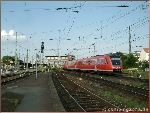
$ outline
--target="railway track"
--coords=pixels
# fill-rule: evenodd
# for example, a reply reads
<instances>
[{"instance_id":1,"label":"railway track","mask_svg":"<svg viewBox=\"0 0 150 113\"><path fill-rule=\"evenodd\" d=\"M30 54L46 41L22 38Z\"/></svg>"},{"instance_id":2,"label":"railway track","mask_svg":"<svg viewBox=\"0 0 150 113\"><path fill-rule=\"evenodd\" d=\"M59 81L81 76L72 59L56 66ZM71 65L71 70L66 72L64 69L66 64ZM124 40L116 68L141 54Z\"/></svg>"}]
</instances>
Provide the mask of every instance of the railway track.
<instances>
[{"instance_id":1,"label":"railway track","mask_svg":"<svg viewBox=\"0 0 150 113\"><path fill-rule=\"evenodd\" d=\"M119 92L130 94L131 96L135 96L141 100L144 101L148 101L149 95L148 93L149 91L150 90L134 86L126 84L121 84L123 83L116 82L102 78L98 77L98 78L93 76L87 75L89 74L77 73L72 73L70 74L78 77L83 78L88 80L99 84L104 85L111 89L119 90Z\"/></svg>"},{"instance_id":2,"label":"railway track","mask_svg":"<svg viewBox=\"0 0 150 113\"><path fill-rule=\"evenodd\" d=\"M112 76L110 77L112 78L116 78L126 80L135 81L143 83L141 82L146 83L150 82L149 81L149 79L147 79L139 78L138 75L135 79L135 77L126 76L128 75L125 73L116 73ZM102 75L101 73L101 76L106 77L108 77L108 75Z\"/></svg>"},{"instance_id":3,"label":"railway track","mask_svg":"<svg viewBox=\"0 0 150 113\"><path fill-rule=\"evenodd\" d=\"M125 106L114 104L113 104L107 100L93 93L84 87L78 84L74 81L73 81L64 74L58 73L53 73L52 76L52 78L54 82L55 86L57 89L58 93L66 111L73 112L89 112L102 111L106 111L110 110L115 111L125 111Z\"/></svg>"},{"instance_id":4,"label":"railway track","mask_svg":"<svg viewBox=\"0 0 150 113\"><path fill-rule=\"evenodd\" d=\"M116 73L112 75L104 74L91 73L79 72L75 71L77 72L72 71L64 71L64 73L70 73L71 74L76 73L77 74L78 72L79 76L80 74L84 75L88 76L86 75L93 77L107 79L105 80L117 82L123 84L129 85L130 86L134 86L140 88L142 88L148 90L148 88L149 80L147 79L136 78L125 76L120 73Z\"/></svg>"},{"instance_id":5,"label":"railway track","mask_svg":"<svg viewBox=\"0 0 150 113\"><path fill-rule=\"evenodd\" d=\"M13 81L17 79L18 79L29 76L30 75L35 74L35 71L27 71L25 72L19 72L12 74L8 74L4 76L1 76L1 84L3 84L6 83L4 84L11 82L9 81Z\"/></svg>"}]
</instances>

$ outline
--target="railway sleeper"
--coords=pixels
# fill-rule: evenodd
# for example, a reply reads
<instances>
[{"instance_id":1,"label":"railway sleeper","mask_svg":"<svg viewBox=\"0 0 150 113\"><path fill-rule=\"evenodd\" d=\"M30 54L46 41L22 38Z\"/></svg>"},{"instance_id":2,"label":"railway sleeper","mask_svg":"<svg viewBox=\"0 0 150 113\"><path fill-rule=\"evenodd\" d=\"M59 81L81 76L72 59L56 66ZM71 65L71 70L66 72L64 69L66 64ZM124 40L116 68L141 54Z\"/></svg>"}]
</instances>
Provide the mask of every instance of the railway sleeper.
<instances>
[{"instance_id":1,"label":"railway sleeper","mask_svg":"<svg viewBox=\"0 0 150 113\"><path fill-rule=\"evenodd\" d=\"M108 80L98 78L92 77L88 78L90 77L83 76L82 77L96 82L111 86L112 88L112 86L117 88L120 89L130 92L131 91L136 94L137 92L141 92L146 95L147 94L148 96L148 90L139 88L134 86L121 84L122 83L115 82ZM139 93L137 94L141 95L143 94Z\"/></svg>"},{"instance_id":2,"label":"railway sleeper","mask_svg":"<svg viewBox=\"0 0 150 113\"><path fill-rule=\"evenodd\" d=\"M95 104L85 103L80 103L80 106L81 104L83 108L89 107L93 108L97 108L101 107L100 108L105 106L100 105L102 104L100 102L99 105Z\"/></svg>"},{"instance_id":3,"label":"railway sleeper","mask_svg":"<svg viewBox=\"0 0 150 113\"><path fill-rule=\"evenodd\" d=\"M90 100L90 102L88 102L89 105L89 107L87 108L88 110L85 111L102 111L102 109L105 107L103 106L104 103L106 104L106 102L96 102L97 99L95 98L95 99L91 99L88 97L85 98L85 97L83 97L84 98L84 101L86 100L87 101L87 100ZM92 103L93 106L96 106L96 108L94 110L92 109L89 110L89 107L90 107L91 103L89 103L94 100L95 102L94 103ZM98 110L96 109L97 107L96 105L100 104L99 105L102 105L103 106L102 108L97 108L101 110ZM74 97L77 100L80 99L80 97L82 98L81 96L76 96L76 97ZM85 92L78 92L78 93L81 93L81 94L86 95L88 94L89 95L89 93L85 94ZM81 102L78 102L79 104L83 102L83 100L82 99L80 100ZM112 105L110 105L107 103L107 106L109 106L112 107ZM80 89L78 91L84 90L83 89ZM87 103L84 103L84 105L86 105L87 106ZM70 84L70 87L71 87L70 81L68 84ZM74 90L74 94L76 91ZM77 86L75 86L75 89ZM71 97L69 101L71 100ZM66 101L68 100L65 99ZM60 79L62 79L62 77ZM64 98L66 98L64 97ZM68 105L69 105L70 103ZM64 79L64 78L63 78ZM67 88L68 89L68 88ZM74 89L74 88L73 88ZM69 91L69 90L68 90ZM69 97L69 96L68 96ZM76 97L77 97L77 98ZM66 102L67 103L67 102Z\"/></svg>"},{"instance_id":4,"label":"railway sleeper","mask_svg":"<svg viewBox=\"0 0 150 113\"><path fill-rule=\"evenodd\" d=\"M97 111L101 112L102 110L102 108L93 108L89 107L91 108L86 108L84 109L88 112L96 112L94 111L99 112Z\"/></svg>"},{"instance_id":5,"label":"railway sleeper","mask_svg":"<svg viewBox=\"0 0 150 113\"><path fill-rule=\"evenodd\" d=\"M78 100L77 98L78 103L85 104L83 103L92 104L96 104L94 105L100 104L100 102L91 100L87 101L89 100Z\"/></svg>"}]
</instances>

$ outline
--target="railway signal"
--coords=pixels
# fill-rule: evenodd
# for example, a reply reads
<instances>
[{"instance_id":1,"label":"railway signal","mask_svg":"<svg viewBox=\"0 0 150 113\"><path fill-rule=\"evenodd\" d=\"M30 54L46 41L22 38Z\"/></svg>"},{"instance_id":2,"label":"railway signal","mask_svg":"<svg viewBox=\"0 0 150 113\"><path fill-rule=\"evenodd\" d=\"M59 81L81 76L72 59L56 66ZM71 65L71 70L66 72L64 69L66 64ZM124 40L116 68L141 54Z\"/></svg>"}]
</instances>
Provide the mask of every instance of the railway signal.
<instances>
[{"instance_id":1,"label":"railway signal","mask_svg":"<svg viewBox=\"0 0 150 113\"><path fill-rule=\"evenodd\" d=\"M41 45L41 53L43 53L44 47L44 42L42 42Z\"/></svg>"}]
</instances>

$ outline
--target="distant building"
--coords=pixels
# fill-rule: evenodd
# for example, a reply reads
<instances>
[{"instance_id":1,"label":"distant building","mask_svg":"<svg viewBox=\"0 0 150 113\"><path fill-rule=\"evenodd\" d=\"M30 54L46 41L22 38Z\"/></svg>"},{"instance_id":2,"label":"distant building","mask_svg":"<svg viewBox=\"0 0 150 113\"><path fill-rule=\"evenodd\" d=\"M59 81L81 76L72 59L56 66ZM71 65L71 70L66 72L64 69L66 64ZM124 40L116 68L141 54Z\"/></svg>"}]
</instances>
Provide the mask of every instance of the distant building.
<instances>
[{"instance_id":1,"label":"distant building","mask_svg":"<svg viewBox=\"0 0 150 113\"><path fill-rule=\"evenodd\" d=\"M143 48L141 52L140 53L140 59L138 60L142 61L145 60L149 61L149 48Z\"/></svg>"},{"instance_id":2,"label":"distant building","mask_svg":"<svg viewBox=\"0 0 150 113\"><path fill-rule=\"evenodd\" d=\"M140 55L141 51L135 51L135 53L133 53L134 56L139 58L138 60L140 61Z\"/></svg>"},{"instance_id":3,"label":"distant building","mask_svg":"<svg viewBox=\"0 0 150 113\"><path fill-rule=\"evenodd\" d=\"M54 67L57 66L62 66L63 65L65 61L70 61L75 59L75 56L71 55L67 55L65 56L58 56L60 57L56 56L45 56L48 61L49 65L54 66Z\"/></svg>"},{"instance_id":4,"label":"distant building","mask_svg":"<svg viewBox=\"0 0 150 113\"><path fill-rule=\"evenodd\" d=\"M135 51L134 55L137 57L141 57L140 56L141 51Z\"/></svg>"}]
</instances>

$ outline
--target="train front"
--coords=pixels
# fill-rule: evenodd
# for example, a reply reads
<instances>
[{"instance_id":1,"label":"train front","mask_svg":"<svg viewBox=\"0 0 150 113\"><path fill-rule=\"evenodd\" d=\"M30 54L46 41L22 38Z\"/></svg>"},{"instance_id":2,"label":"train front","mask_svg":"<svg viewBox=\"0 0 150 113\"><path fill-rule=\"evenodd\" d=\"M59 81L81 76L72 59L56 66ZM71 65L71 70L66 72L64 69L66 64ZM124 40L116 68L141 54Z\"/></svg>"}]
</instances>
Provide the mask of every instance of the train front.
<instances>
[{"instance_id":1,"label":"train front","mask_svg":"<svg viewBox=\"0 0 150 113\"><path fill-rule=\"evenodd\" d=\"M112 63L113 71L114 72L122 72L122 67L123 69L122 65L122 61L120 56L118 55L113 55L115 54L111 55L110 54L110 59Z\"/></svg>"}]
</instances>

